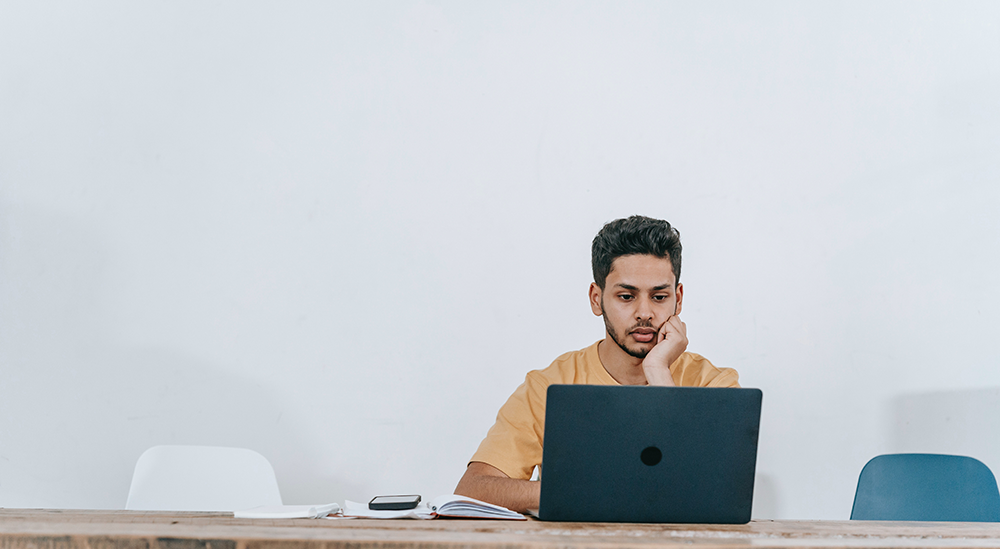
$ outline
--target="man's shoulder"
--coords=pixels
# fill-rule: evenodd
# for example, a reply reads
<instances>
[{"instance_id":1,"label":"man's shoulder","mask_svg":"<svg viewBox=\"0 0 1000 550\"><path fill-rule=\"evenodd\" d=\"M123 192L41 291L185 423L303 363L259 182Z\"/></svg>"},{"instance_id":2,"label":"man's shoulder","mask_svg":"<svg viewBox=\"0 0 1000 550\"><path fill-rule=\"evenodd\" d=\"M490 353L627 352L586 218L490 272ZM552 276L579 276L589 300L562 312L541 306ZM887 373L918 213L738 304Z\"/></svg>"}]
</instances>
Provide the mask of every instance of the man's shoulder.
<instances>
[{"instance_id":1,"label":"man's shoulder","mask_svg":"<svg viewBox=\"0 0 1000 550\"><path fill-rule=\"evenodd\" d=\"M676 364L679 376L681 380L681 385L688 386L708 386L739 387L738 381L739 375L733 368L718 368L706 358L696 353L684 352Z\"/></svg>"},{"instance_id":2,"label":"man's shoulder","mask_svg":"<svg viewBox=\"0 0 1000 550\"><path fill-rule=\"evenodd\" d=\"M710 367L715 368L713 364L707 359L699 354L686 351L681 354L680 359L681 363L703 367L707 366Z\"/></svg>"},{"instance_id":3,"label":"man's shoulder","mask_svg":"<svg viewBox=\"0 0 1000 550\"><path fill-rule=\"evenodd\" d=\"M592 362L593 358L597 357L597 348L600 343L600 340L580 350L569 351L558 356L546 370L561 366L574 368Z\"/></svg>"},{"instance_id":4,"label":"man's shoulder","mask_svg":"<svg viewBox=\"0 0 1000 550\"><path fill-rule=\"evenodd\" d=\"M599 341L582 349L564 353L556 358L548 367L542 369L530 371L527 376L528 380L538 383L551 384L563 384L586 383L599 371L604 372L597 350Z\"/></svg>"}]
</instances>

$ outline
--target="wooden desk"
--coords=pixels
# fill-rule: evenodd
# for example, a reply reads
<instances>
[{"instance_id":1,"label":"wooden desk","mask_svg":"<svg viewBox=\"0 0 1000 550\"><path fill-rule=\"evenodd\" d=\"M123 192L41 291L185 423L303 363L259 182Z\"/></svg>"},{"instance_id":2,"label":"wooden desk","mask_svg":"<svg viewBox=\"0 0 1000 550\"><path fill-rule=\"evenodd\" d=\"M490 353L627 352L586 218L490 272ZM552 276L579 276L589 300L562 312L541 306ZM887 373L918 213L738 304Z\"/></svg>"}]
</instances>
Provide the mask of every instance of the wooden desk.
<instances>
[{"instance_id":1,"label":"wooden desk","mask_svg":"<svg viewBox=\"0 0 1000 550\"><path fill-rule=\"evenodd\" d=\"M236 519L225 513L186 513L70 510L0 509L0 547L149 548L286 548L291 547L324 548L341 547L366 548L465 547L688 547L1000 547L1000 523L861 522L839 521L754 521L747 525L612 524L460 520L375 520L347 519L297 520L258 520Z\"/></svg>"}]
</instances>

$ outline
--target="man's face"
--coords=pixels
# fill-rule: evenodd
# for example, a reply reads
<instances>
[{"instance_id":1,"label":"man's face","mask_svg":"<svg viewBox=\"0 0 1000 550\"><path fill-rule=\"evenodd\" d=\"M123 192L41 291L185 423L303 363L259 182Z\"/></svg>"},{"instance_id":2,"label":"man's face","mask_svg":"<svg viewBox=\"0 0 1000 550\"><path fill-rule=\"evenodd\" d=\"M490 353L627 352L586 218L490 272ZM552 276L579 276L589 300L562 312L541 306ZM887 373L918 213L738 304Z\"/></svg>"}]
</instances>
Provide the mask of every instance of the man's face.
<instances>
[{"instance_id":1,"label":"man's face","mask_svg":"<svg viewBox=\"0 0 1000 550\"><path fill-rule=\"evenodd\" d=\"M656 344L658 330L671 316L680 313L683 295L683 285L677 283L669 257L661 258L652 255L638 254L618 257L614 260L603 290L594 283L590 286L590 301L594 314L603 316L608 334L621 349L633 357L643 359Z\"/></svg>"}]
</instances>

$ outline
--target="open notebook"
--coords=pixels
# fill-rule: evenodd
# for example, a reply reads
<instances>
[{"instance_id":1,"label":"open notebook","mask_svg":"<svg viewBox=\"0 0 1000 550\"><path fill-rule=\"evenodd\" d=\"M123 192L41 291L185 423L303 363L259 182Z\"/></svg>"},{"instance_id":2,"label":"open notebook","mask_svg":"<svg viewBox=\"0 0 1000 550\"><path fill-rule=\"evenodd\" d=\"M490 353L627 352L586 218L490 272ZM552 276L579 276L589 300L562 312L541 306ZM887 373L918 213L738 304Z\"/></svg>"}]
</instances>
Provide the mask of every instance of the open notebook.
<instances>
[{"instance_id":1,"label":"open notebook","mask_svg":"<svg viewBox=\"0 0 1000 550\"><path fill-rule=\"evenodd\" d=\"M347 517L392 519L410 518L415 519L460 518L497 519L526 520L525 516L505 508L467 497L456 495L443 495L426 502L421 502L416 508L408 510L370 510L367 504L350 501L346 501L342 516Z\"/></svg>"}]
</instances>

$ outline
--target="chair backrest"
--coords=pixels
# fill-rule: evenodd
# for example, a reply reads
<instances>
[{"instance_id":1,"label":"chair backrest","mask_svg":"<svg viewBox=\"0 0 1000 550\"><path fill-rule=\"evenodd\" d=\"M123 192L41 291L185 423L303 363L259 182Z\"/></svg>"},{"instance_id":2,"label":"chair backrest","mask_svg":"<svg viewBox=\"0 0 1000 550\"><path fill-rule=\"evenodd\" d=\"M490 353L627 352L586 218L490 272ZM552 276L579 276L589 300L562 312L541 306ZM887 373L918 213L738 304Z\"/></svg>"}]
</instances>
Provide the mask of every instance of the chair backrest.
<instances>
[{"instance_id":1,"label":"chair backrest","mask_svg":"<svg viewBox=\"0 0 1000 550\"><path fill-rule=\"evenodd\" d=\"M963 456L928 454L892 454L876 456L867 463L860 474L851 516L851 520L953 521L975 521L1000 522L1000 495L995 477L987 466L976 459Z\"/></svg>"},{"instance_id":2,"label":"chair backrest","mask_svg":"<svg viewBox=\"0 0 1000 550\"><path fill-rule=\"evenodd\" d=\"M214 511L235 511L260 506L282 505L274 471L267 459L258 453L248 449L223 447L168 445L152 447L142 454L136 464L126 505L127 510Z\"/></svg>"}]
</instances>

